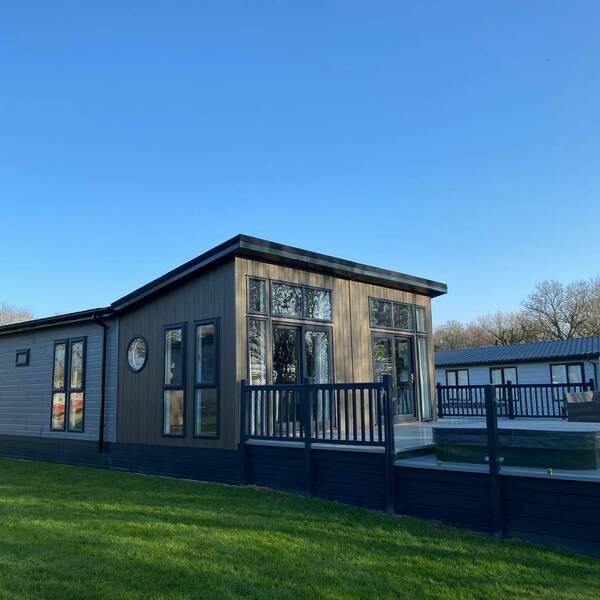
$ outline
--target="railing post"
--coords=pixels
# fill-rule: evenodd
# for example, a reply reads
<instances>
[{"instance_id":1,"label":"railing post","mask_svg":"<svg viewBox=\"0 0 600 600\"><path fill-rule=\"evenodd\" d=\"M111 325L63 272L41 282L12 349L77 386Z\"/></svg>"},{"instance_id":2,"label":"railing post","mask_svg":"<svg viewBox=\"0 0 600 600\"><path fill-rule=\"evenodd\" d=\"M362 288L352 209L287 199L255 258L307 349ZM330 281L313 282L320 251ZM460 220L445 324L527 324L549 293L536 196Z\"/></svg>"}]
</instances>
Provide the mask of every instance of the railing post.
<instances>
[{"instance_id":1,"label":"railing post","mask_svg":"<svg viewBox=\"0 0 600 600\"><path fill-rule=\"evenodd\" d=\"M595 382L594 378L591 378L589 379L590 391L595 391Z\"/></svg>"},{"instance_id":2,"label":"railing post","mask_svg":"<svg viewBox=\"0 0 600 600\"><path fill-rule=\"evenodd\" d=\"M437 381L436 388L437 400L438 418L442 418L444 416L443 413L443 392L441 384Z\"/></svg>"},{"instance_id":3,"label":"railing post","mask_svg":"<svg viewBox=\"0 0 600 600\"><path fill-rule=\"evenodd\" d=\"M247 485L247 458L246 435L245 427L246 421L246 380L242 378L240 385L240 427L239 432L240 440L239 444L240 452L240 479L241 485Z\"/></svg>"},{"instance_id":4,"label":"railing post","mask_svg":"<svg viewBox=\"0 0 600 600\"><path fill-rule=\"evenodd\" d=\"M492 513L492 525L494 536L499 538L503 538L503 517L501 499L499 467L500 461L498 454L498 442L497 409L495 399L495 386L486 384L485 389L487 443L490 489L490 494Z\"/></svg>"},{"instance_id":5,"label":"railing post","mask_svg":"<svg viewBox=\"0 0 600 600\"><path fill-rule=\"evenodd\" d=\"M309 378L304 378L301 393L302 412L303 418L304 439L305 443L304 450L305 491L308 496L313 496L313 490L312 462L311 449L312 427L312 408L310 398Z\"/></svg>"},{"instance_id":6,"label":"railing post","mask_svg":"<svg viewBox=\"0 0 600 600\"><path fill-rule=\"evenodd\" d=\"M510 420L515 418L514 412L513 395L513 386L511 381L508 381L506 388L508 408L508 414Z\"/></svg>"},{"instance_id":7,"label":"railing post","mask_svg":"<svg viewBox=\"0 0 600 600\"><path fill-rule=\"evenodd\" d=\"M394 429L392 403L393 399L393 383L391 375L385 374L382 379L385 395L384 407L385 415L385 469L386 497L387 511L392 514L395 509L395 493L394 470L394 458L395 454L394 447Z\"/></svg>"}]
</instances>

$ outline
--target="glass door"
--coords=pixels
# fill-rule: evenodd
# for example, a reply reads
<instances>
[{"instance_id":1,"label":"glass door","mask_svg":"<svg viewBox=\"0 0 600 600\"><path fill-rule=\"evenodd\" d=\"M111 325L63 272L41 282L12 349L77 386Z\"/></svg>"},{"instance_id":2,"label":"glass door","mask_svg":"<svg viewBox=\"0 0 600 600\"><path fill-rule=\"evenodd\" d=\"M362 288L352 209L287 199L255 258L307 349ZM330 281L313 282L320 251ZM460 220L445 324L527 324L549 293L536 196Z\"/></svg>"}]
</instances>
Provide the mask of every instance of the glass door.
<instances>
[{"instance_id":1,"label":"glass door","mask_svg":"<svg viewBox=\"0 0 600 600\"><path fill-rule=\"evenodd\" d=\"M373 356L375 380L380 382L385 374L391 375L393 383L393 414L399 420L415 417L414 368L412 342L411 338L393 335L377 334L373 336Z\"/></svg>"},{"instance_id":2,"label":"glass door","mask_svg":"<svg viewBox=\"0 0 600 600\"><path fill-rule=\"evenodd\" d=\"M272 383L278 385L300 383L300 328L292 326L273 325L272 372Z\"/></svg>"}]
</instances>

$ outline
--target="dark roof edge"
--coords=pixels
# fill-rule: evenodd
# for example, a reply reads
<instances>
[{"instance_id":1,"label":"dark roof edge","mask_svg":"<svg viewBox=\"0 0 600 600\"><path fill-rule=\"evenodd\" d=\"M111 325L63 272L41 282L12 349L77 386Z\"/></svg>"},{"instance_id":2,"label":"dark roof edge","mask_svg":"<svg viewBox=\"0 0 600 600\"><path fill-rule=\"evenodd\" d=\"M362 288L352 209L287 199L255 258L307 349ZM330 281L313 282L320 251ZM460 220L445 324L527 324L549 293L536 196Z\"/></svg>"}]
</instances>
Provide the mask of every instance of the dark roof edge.
<instances>
[{"instance_id":1,"label":"dark roof edge","mask_svg":"<svg viewBox=\"0 0 600 600\"><path fill-rule=\"evenodd\" d=\"M3 335L47 327L91 320L97 317L104 317L109 316L114 311L109 307L104 307L69 313L43 318L8 324L0 327L0 336Z\"/></svg>"},{"instance_id":2,"label":"dark roof edge","mask_svg":"<svg viewBox=\"0 0 600 600\"><path fill-rule=\"evenodd\" d=\"M250 236L240 234L234 237L115 301L111 306L114 310L121 310L196 272L230 256L241 256L260 259L314 271L318 271L368 283L383 285L426 295L433 298L448 293L446 284L385 269L379 268L260 239Z\"/></svg>"},{"instance_id":3,"label":"dark roof edge","mask_svg":"<svg viewBox=\"0 0 600 600\"><path fill-rule=\"evenodd\" d=\"M534 358L536 359L528 358L501 360L469 361L451 362L440 364L435 363L435 368L458 367L462 366L469 367L473 366L500 365L505 365L529 363L542 363L559 360L569 362L576 360L595 358L600 356L600 352L590 352L573 355L555 355L544 357Z\"/></svg>"}]
</instances>

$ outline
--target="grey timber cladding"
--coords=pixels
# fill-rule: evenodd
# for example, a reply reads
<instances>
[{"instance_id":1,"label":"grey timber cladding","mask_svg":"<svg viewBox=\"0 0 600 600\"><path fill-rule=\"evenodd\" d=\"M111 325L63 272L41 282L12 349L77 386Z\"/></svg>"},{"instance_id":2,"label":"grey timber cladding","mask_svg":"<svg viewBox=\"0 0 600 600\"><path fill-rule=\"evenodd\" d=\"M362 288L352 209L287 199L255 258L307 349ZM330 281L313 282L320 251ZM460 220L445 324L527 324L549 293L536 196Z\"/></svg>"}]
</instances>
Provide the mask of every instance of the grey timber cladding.
<instances>
[{"instance_id":1,"label":"grey timber cladding","mask_svg":"<svg viewBox=\"0 0 600 600\"><path fill-rule=\"evenodd\" d=\"M175 446L198 446L233 449L237 446L238 412L236 401L237 392L235 352L235 278L234 261L231 259L161 294L122 313L119 320L119 354L118 369L119 375L118 436L118 441L129 444L149 444ZM194 321L217 318L219 325L220 438L215 439L199 439L193 437L194 329ZM185 399L185 435L181 437L167 437L162 435L164 365L164 325L185 323L187 327L186 363L184 387ZM148 351L146 365L142 371L134 374L128 367L126 357L128 342L135 336L142 336L146 339Z\"/></svg>"},{"instance_id":2,"label":"grey timber cladding","mask_svg":"<svg viewBox=\"0 0 600 600\"><path fill-rule=\"evenodd\" d=\"M56 326L0 336L0 434L19 436L61 438L97 441L99 432L103 332L99 324L91 322L61 326ZM50 421L54 342L59 339L85 337L87 341L86 352L84 433L50 431ZM113 319L108 323L105 399L105 440L110 441L115 439L116 385L117 320ZM28 367L15 367L16 350L30 349L30 360Z\"/></svg>"}]
</instances>

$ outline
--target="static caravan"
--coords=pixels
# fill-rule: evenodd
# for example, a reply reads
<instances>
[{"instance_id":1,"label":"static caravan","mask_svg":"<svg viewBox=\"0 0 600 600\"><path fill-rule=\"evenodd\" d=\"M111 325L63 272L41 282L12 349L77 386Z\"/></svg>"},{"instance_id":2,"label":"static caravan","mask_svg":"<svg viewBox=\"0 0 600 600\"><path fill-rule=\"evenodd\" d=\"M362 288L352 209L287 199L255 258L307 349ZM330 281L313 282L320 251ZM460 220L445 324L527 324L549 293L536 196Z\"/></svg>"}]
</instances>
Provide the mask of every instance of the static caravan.
<instances>
[{"instance_id":1,"label":"static caravan","mask_svg":"<svg viewBox=\"0 0 600 600\"><path fill-rule=\"evenodd\" d=\"M554 384L575 385L597 381L600 367L600 336L510 345L504 345L476 348L461 349L435 353L436 383L446 386L487 385L487 384L504 385L510 382L514 384Z\"/></svg>"},{"instance_id":2,"label":"static caravan","mask_svg":"<svg viewBox=\"0 0 600 600\"><path fill-rule=\"evenodd\" d=\"M431 299L447 292L445 284L245 236L240 234L114 302L111 306L0 327L0 454L163 473L223 481L236 481L240 422L240 381L255 385L288 385L305 381L328 383L373 382L391 374L394 390L394 420L435 420L435 402Z\"/></svg>"}]
</instances>

